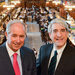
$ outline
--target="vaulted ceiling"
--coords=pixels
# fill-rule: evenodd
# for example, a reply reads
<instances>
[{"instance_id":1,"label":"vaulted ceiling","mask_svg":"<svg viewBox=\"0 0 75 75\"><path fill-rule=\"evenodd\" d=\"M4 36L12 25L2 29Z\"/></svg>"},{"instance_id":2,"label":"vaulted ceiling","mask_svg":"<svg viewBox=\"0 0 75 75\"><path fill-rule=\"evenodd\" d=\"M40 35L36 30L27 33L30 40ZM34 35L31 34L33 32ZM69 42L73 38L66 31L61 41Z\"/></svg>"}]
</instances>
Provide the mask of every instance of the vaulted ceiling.
<instances>
[{"instance_id":1,"label":"vaulted ceiling","mask_svg":"<svg viewBox=\"0 0 75 75\"><path fill-rule=\"evenodd\" d=\"M40 5L44 6L46 1L47 0L22 0L22 3L23 7L27 7L25 6L31 7L33 5L40 6Z\"/></svg>"},{"instance_id":2,"label":"vaulted ceiling","mask_svg":"<svg viewBox=\"0 0 75 75\"><path fill-rule=\"evenodd\" d=\"M22 6L24 7L28 6L26 7L31 7L32 5L41 6L39 5L44 6L45 6L46 1L56 1L54 0L22 0ZM75 4L75 0L63 0L63 2L67 1L71 1L69 2ZM56 0L58 1L60 0Z\"/></svg>"}]
</instances>

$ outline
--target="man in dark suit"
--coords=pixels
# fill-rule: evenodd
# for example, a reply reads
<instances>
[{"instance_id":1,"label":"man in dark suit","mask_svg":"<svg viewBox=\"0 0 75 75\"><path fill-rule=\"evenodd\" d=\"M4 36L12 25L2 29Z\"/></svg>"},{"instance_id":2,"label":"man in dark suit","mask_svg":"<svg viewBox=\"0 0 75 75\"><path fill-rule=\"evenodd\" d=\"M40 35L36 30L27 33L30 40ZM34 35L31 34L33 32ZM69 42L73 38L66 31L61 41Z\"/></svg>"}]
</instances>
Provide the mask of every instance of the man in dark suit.
<instances>
[{"instance_id":1,"label":"man in dark suit","mask_svg":"<svg viewBox=\"0 0 75 75\"><path fill-rule=\"evenodd\" d=\"M0 74L3 75L36 75L36 70L35 59L34 52L30 49L24 46L23 47L24 41L26 36L25 25L22 21L18 20L13 20L9 22L7 26L5 34L7 39L7 41L3 44L0 46ZM15 56L16 60L15 58L14 60L14 54L18 55L17 56L17 59ZM16 61L16 62L15 64L15 59ZM16 67L17 69L14 68ZM15 66L13 66L14 64Z\"/></svg>"},{"instance_id":2,"label":"man in dark suit","mask_svg":"<svg viewBox=\"0 0 75 75\"><path fill-rule=\"evenodd\" d=\"M51 39L53 43L52 44L48 44L41 46L38 59L37 60L36 67L37 65L37 74L40 75L75 75L75 45L73 48L68 41L69 41L68 36L70 30L69 29L67 24L64 20L58 19L57 18L53 20L52 19L51 23L50 23L48 28L49 36ZM52 62L51 62L54 55L54 51L57 51L56 62L55 66L54 70L51 68L52 71L50 71L50 67L54 66L54 65L55 64L51 65ZM53 70L53 74L48 74L52 72ZM55 63L54 61L56 60L54 60L53 63Z\"/></svg>"}]
</instances>

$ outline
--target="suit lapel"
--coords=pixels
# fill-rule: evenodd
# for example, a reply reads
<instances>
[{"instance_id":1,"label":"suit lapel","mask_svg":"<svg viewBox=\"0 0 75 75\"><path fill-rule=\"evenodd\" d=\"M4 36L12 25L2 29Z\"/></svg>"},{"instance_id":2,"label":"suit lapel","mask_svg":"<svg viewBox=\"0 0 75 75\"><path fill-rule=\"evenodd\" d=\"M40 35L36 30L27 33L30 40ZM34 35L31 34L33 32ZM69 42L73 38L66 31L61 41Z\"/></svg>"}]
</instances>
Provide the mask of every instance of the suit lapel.
<instances>
[{"instance_id":1,"label":"suit lapel","mask_svg":"<svg viewBox=\"0 0 75 75\"><path fill-rule=\"evenodd\" d=\"M2 56L3 62L6 62L4 63L6 71L11 71L7 73L11 74L9 75L14 75L14 71L10 58L6 48L6 44L5 43L2 49L3 51L2 52Z\"/></svg>"},{"instance_id":2,"label":"suit lapel","mask_svg":"<svg viewBox=\"0 0 75 75\"><path fill-rule=\"evenodd\" d=\"M20 50L21 57L22 69L22 74L24 75L25 73L24 68L25 70L25 57L24 59L25 55L24 57L24 52L21 48Z\"/></svg>"},{"instance_id":3,"label":"suit lapel","mask_svg":"<svg viewBox=\"0 0 75 75\"><path fill-rule=\"evenodd\" d=\"M68 43L64 50L61 57L56 70L55 74L59 75L57 74L62 71L63 71L64 67L62 67L68 64L64 62L67 62L68 60L67 59L69 55L70 51L70 50Z\"/></svg>"},{"instance_id":4,"label":"suit lapel","mask_svg":"<svg viewBox=\"0 0 75 75\"><path fill-rule=\"evenodd\" d=\"M53 49L53 44L52 44L47 48L46 55L48 59L48 63L50 58L50 57L52 49Z\"/></svg>"},{"instance_id":5,"label":"suit lapel","mask_svg":"<svg viewBox=\"0 0 75 75\"><path fill-rule=\"evenodd\" d=\"M27 64L31 62L28 62L28 56L26 51L24 51L25 49L26 48L22 49L21 47L20 51L21 55L22 67L22 71L23 75L27 75L27 71L29 67L27 67Z\"/></svg>"},{"instance_id":6,"label":"suit lapel","mask_svg":"<svg viewBox=\"0 0 75 75\"><path fill-rule=\"evenodd\" d=\"M50 59L51 52L53 48L53 44L49 45L46 48L44 48L45 52L44 55L45 57L42 63L42 73L43 75L48 75L48 63L49 63L49 59ZM44 74L43 73L44 73Z\"/></svg>"}]
</instances>

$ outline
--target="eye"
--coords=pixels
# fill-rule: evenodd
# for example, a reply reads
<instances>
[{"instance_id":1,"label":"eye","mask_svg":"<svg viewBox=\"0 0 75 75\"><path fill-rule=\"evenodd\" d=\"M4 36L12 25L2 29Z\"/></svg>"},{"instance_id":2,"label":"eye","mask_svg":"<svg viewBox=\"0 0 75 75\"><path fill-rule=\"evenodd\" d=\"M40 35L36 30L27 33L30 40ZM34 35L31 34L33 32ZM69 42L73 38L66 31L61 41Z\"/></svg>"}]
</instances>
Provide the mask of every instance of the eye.
<instances>
[{"instance_id":1,"label":"eye","mask_svg":"<svg viewBox=\"0 0 75 75\"><path fill-rule=\"evenodd\" d=\"M65 32L67 30L65 29L61 29L62 32Z\"/></svg>"},{"instance_id":2,"label":"eye","mask_svg":"<svg viewBox=\"0 0 75 75\"><path fill-rule=\"evenodd\" d=\"M14 34L13 33L12 37L16 37L18 35Z\"/></svg>"},{"instance_id":3,"label":"eye","mask_svg":"<svg viewBox=\"0 0 75 75\"><path fill-rule=\"evenodd\" d=\"M56 29L54 29L53 32L55 33L59 30Z\"/></svg>"},{"instance_id":4,"label":"eye","mask_svg":"<svg viewBox=\"0 0 75 75\"><path fill-rule=\"evenodd\" d=\"M20 38L24 38L25 36L24 35L20 35Z\"/></svg>"}]
</instances>

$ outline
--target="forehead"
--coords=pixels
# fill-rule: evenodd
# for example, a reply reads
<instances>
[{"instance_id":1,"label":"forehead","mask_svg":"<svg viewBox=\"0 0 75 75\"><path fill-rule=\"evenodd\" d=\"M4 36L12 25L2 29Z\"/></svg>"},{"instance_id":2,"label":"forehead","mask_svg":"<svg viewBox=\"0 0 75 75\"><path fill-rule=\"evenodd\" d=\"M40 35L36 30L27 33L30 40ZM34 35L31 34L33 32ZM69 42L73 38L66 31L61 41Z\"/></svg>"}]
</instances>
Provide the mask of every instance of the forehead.
<instances>
[{"instance_id":1,"label":"forehead","mask_svg":"<svg viewBox=\"0 0 75 75\"><path fill-rule=\"evenodd\" d=\"M23 26L19 21L18 23L14 23L10 25L13 26L15 25L16 27L18 25L19 26Z\"/></svg>"},{"instance_id":2,"label":"forehead","mask_svg":"<svg viewBox=\"0 0 75 75\"><path fill-rule=\"evenodd\" d=\"M10 28L21 28L19 27L24 28L24 26L20 23L15 23L11 25Z\"/></svg>"},{"instance_id":3,"label":"forehead","mask_svg":"<svg viewBox=\"0 0 75 75\"><path fill-rule=\"evenodd\" d=\"M52 29L66 29L64 25L59 23L55 23L52 25Z\"/></svg>"},{"instance_id":4,"label":"forehead","mask_svg":"<svg viewBox=\"0 0 75 75\"><path fill-rule=\"evenodd\" d=\"M21 31L25 31L25 30L24 26L20 23L15 23L11 25L10 30L11 31L15 31L13 32L17 31L20 32Z\"/></svg>"}]
</instances>

